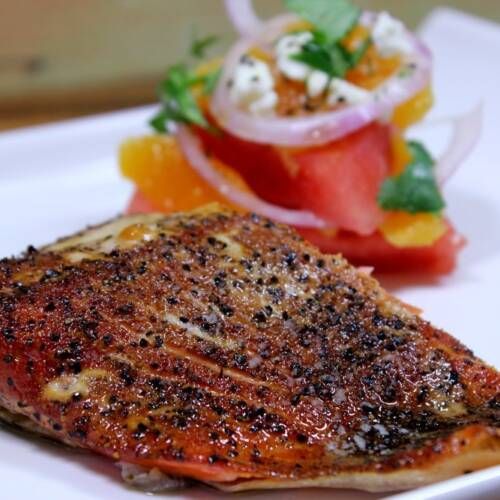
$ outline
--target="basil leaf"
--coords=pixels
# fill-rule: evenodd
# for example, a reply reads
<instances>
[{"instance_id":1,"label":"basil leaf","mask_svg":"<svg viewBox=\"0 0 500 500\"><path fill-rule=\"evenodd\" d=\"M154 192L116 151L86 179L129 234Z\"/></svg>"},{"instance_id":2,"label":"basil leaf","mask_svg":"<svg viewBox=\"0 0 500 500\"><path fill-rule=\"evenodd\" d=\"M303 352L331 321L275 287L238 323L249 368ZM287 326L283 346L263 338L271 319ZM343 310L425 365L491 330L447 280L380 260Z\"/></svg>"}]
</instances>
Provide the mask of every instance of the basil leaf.
<instances>
[{"instance_id":1,"label":"basil leaf","mask_svg":"<svg viewBox=\"0 0 500 500\"><path fill-rule=\"evenodd\" d=\"M316 30L322 32L329 43L332 44L341 40L356 24L362 11L348 0L284 0L285 6L291 11L313 24Z\"/></svg>"},{"instance_id":2,"label":"basil leaf","mask_svg":"<svg viewBox=\"0 0 500 500\"><path fill-rule=\"evenodd\" d=\"M195 37L191 44L190 51L190 55L198 59L202 59L206 56L206 52L213 46L219 42L219 37L215 35L209 35L199 39Z\"/></svg>"},{"instance_id":3,"label":"basil leaf","mask_svg":"<svg viewBox=\"0 0 500 500\"><path fill-rule=\"evenodd\" d=\"M378 197L378 204L385 210L401 210L412 214L424 212L440 212L445 205L434 175L434 161L429 153L423 145L417 142L409 142L408 145L412 155L412 159L402 174L385 180L381 187Z\"/></svg>"}]
</instances>

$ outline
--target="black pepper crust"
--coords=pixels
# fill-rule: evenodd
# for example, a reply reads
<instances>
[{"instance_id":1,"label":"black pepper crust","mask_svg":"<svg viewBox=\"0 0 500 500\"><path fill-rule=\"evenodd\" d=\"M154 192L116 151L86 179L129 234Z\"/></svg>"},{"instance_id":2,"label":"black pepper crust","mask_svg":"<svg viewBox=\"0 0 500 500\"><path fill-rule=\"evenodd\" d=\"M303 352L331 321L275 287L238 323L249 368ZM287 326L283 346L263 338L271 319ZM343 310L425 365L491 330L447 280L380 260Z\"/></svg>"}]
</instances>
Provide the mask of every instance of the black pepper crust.
<instances>
[{"instance_id":1,"label":"black pepper crust","mask_svg":"<svg viewBox=\"0 0 500 500\"><path fill-rule=\"evenodd\" d=\"M79 244L87 258L73 263L68 257L76 248L38 251L31 246L21 258L0 260L0 405L12 412L23 414L64 441L122 460L212 482L232 482L244 479L311 479L345 472L388 471L425 466L463 452L479 443L499 451L500 379L498 372L481 362L455 339L431 326L384 292L374 280L356 270L340 257L323 255L288 228L254 215L209 210L158 219L153 225L136 223L121 233L123 245L111 246L104 252ZM72 394L62 400L55 400L45 391L55 380Z\"/></svg>"}]
</instances>

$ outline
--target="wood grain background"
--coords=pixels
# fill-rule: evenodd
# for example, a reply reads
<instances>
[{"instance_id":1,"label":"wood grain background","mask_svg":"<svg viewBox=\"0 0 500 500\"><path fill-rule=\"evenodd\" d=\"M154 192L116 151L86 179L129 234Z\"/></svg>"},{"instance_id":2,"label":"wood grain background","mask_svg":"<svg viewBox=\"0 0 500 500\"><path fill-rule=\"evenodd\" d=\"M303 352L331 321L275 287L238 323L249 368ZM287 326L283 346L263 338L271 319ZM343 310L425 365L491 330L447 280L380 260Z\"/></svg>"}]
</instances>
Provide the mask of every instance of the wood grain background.
<instances>
[{"instance_id":1,"label":"wood grain background","mask_svg":"<svg viewBox=\"0 0 500 500\"><path fill-rule=\"evenodd\" d=\"M154 101L156 84L167 66L179 60L186 51L194 29L200 34L220 33L224 39L221 49L235 38L224 14L221 0L0 0L0 129L44 122L137 105ZM447 1L425 0L358 0L358 4L368 8L389 10L414 27L420 22L428 11L440 4L463 9L500 22L500 0L459 0ZM279 11L282 0L256 0L259 12L267 16Z\"/></svg>"}]
</instances>

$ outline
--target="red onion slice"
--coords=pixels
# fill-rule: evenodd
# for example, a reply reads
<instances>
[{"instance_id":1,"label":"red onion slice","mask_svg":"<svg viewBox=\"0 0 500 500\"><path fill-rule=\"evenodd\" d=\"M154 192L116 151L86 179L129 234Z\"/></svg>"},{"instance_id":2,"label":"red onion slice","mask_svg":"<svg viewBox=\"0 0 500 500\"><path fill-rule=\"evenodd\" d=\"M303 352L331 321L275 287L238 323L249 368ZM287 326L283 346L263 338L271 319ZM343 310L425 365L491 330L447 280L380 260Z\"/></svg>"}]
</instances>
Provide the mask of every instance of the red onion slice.
<instances>
[{"instance_id":1,"label":"red onion slice","mask_svg":"<svg viewBox=\"0 0 500 500\"><path fill-rule=\"evenodd\" d=\"M268 203L253 194L241 191L233 185L221 174L215 169L203 151L200 141L185 125L177 126L176 133L179 144L191 166L197 171L199 175L225 197L236 205L269 218L278 222L294 226L320 229L333 228L330 224L308 211L287 209L283 207ZM453 134L450 142L446 150L437 163L436 168L436 178L441 186L451 177L476 146L481 133L483 116L483 105L481 104L464 115L450 119L453 126Z\"/></svg>"},{"instance_id":2,"label":"red onion slice","mask_svg":"<svg viewBox=\"0 0 500 500\"><path fill-rule=\"evenodd\" d=\"M221 174L215 169L203 151L200 140L192 133L188 127L182 125L178 127L176 134L179 144L185 156L192 167L200 176L226 198L236 205L278 222L299 227L322 228L332 227L327 222L308 211L286 209L282 207L265 202L253 194L241 191L233 185Z\"/></svg>"},{"instance_id":3,"label":"red onion slice","mask_svg":"<svg viewBox=\"0 0 500 500\"><path fill-rule=\"evenodd\" d=\"M257 15L254 9L252 0L225 0L225 7L228 15L234 27L242 37L253 37L262 30L263 24Z\"/></svg>"},{"instance_id":4,"label":"red onion slice","mask_svg":"<svg viewBox=\"0 0 500 500\"><path fill-rule=\"evenodd\" d=\"M469 112L461 116L452 119L453 129L453 135L447 148L437 163L435 172L437 181L441 186L449 180L474 149L478 142L482 131L483 115L483 104L481 103L474 108Z\"/></svg>"},{"instance_id":5,"label":"red onion slice","mask_svg":"<svg viewBox=\"0 0 500 500\"><path fill-rule=\"evenodd\" d=\"M408 74L403 77L400 71L372 92L369 100L365 103L329 112L324 112L305 117L262 117L254 116L238 108L229 97L228 84L241 57L254 46L264 44L268 46L293 22L299 18L293 15L284 15L265 23L258 37L244 38L235 44L226 58L222 75L211 102L211 112L221 127L244 140L287 147L308 147L321 145L338 139L353 132L374 121L390 115L396 106L408 100L429 84L432 66L432 58L428 49L411 33L407 31L414 49L411 53L403 58L402 67ZM369 12L362 16L362 23L369 25L374 22L375 17Z\"/></svg>"}]
</instances>

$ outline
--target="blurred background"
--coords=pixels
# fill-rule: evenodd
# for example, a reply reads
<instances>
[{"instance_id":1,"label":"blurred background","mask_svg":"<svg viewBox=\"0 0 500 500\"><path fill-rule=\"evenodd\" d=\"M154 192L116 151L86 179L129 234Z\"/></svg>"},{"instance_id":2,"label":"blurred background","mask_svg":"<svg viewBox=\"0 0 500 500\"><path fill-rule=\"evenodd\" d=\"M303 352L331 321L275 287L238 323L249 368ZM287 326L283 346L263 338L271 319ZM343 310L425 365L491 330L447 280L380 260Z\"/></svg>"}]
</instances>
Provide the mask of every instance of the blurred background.
<instances>
[{"instance_id":1,"label":"blurred background","mask_svg":"<svg viewBox=\"0 0 500 500\"><path fill-rule=\"evenodd\" d=\"M180 60L186 52L194 33L204 35L216 33L222 36L221 51L235 37L224 15L223 0L0 0L0 130L145 104L155 101L155 88L167 66ZM500 22L500 0L356 0L364 8L389 10L412 27L416 27L431 9L441 6L456 8ZM258 10L265 17L280 11L281 0L255 0Z\"/></svg>"}]
</instances>

